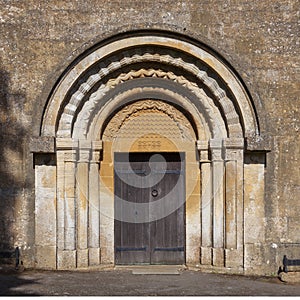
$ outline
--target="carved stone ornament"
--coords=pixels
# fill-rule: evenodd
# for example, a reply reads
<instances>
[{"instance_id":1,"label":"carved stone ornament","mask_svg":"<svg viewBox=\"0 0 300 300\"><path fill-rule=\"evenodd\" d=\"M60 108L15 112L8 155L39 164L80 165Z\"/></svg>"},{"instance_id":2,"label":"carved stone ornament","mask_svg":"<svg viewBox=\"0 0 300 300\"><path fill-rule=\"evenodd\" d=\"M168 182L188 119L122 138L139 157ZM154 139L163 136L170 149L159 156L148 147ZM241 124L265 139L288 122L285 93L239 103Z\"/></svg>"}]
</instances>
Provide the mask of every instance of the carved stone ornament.
<instances>
[{"instance_id":1,"label":"carved stone ornament","mask_svg":"<svg viewBox=\"0 0 300 300\"><path fill-rule=\"evenodd\" d=\"M139 63L147 61L151 61L163 63L182 68L194 76L210 90L217 102L219 102L226 117L227 118L228 126L233 131L234 135L238 136L242 135L238 115L232 102L227 96L225 91L219 87L218 82L214 79L208 76L208 74L193 64L185 62L180 58L174 58L168 55L151 54L147 53L143 55L134 55L131 57L124 57L117 63L112 63L107 67L102 69L97 73L90 76L88 80L79 87L79 90L74 93L71 98L69 103L67 104L61 117L58 133L58 136L65 136L70 135L71 124L77 109L80 105L88 91L90 91L95 84L101 80L108 74L120 68L120 66L129 65L133 63ZM122 74L116 79L111 79L106 83L101 85L97 92L91 95L88 106L91 105L91 107L86 107L89 112L97 100L102 98L107 92L118 84L131 79L145 77L155 77L164 78L175 81L194 92L200 89L196 83L190 82L181 76L177 76L170 72L164 72L160 70L147 70L141 69L137 71L132 71L127 74Z\"/></svg>"},{"instance_id":2,"label":"carved stone ornament","mask_svg":"<svg viewBox=\"0 0 300 300\"><path fill-rule=\"evenodd\" d=\"M174 124L177 128L181 138L184 138L188 136L191 136L191 132L193 132L192 126L187 119L181 112L165 102L152 100L142 100L134 103L125 107L114 116L109 123L105 130L103 135L103 139L112 139L118 136L118 133L122 126L128 121L140 116L144 113L160 114L172 120ZM170 125L164 128L161 123L156 125L161 127L160 131L167 135L169 130L171 132ZM143 125L147 127L147 123Z\"/></svg>"}]
</instances>

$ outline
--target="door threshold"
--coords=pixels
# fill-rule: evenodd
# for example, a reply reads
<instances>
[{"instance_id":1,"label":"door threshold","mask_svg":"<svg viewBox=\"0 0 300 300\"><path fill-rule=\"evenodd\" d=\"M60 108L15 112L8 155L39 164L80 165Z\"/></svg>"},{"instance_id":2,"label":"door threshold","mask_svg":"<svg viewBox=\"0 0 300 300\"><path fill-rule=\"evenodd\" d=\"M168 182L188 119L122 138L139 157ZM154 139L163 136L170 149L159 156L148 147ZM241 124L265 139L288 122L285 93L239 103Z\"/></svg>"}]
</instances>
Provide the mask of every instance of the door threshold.
<instances>
[{"instance_id":1,"label":"door threshold","mask_svg":"<svg viewBox=\"0 0 300 300\"><path fill-rule=\"evenodd\" d=\"M180 275L180 271L186 269L185 265L153 265L147 264L149 265L119 265L115 266L116 271L117 270L125 270L123 269L130 270L133 274L140 275Z\"/></svg>"}]
</instances>

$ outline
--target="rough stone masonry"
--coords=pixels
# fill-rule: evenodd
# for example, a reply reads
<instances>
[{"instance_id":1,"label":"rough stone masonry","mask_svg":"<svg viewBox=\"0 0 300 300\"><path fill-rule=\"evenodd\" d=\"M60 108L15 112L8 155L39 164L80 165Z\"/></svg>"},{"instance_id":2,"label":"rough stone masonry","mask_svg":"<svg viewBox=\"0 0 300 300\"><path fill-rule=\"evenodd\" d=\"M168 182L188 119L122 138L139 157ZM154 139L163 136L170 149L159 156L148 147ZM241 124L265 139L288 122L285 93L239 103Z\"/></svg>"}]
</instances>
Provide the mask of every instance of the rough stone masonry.
<instances>
[{"instance_id":1,"label":"rough stone masonry","mask_svg":"<svg viewBox=\"0 0 300 300\"><path fill-rule=\"evenodd\" d=\"M0 139L0 255L2 263L17 246L21 249L21 260L26 268L71 269L115 263L114 193L116 189L113 170L115 152L185 152L185 263L207 270L251 274L275 274L282 264L283 255L300 259L300 201L299 134L300 124L299 5L297 0L254 0L150 1L111 1L80 0L66 1L0 0Z\"/></svg>"}]
</instances>

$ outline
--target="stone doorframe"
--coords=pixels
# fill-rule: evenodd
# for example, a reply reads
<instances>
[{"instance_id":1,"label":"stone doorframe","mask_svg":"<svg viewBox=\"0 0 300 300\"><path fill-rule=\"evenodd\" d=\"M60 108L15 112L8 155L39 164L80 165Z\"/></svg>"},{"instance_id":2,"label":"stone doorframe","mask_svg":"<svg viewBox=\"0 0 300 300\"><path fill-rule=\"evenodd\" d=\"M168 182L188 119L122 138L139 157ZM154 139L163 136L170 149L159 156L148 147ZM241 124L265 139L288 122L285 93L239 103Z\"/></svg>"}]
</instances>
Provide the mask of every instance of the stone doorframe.
<instances>
[{"instance_id":1,"label":"stone doorframe","mask_svg":"<svg viewBox=\"0 0 300 300\"><path fill-rule=\"evenodd\" d=\"M36 260L38 268L71 269L113 263L114 251L110 232L105 230L113 221L113 217L103 218L99 215L113 216L111 198L103 189L100 172L111 172L112 167L105 169L106 165L102 163L105 155L105 131L110 128L111 139L115 138L130 114L127 108L142 100L151 100L150 110L159 110L172 120L172 109L179 112L173 120L179 129L179 137L187 125L193 138L186 151L193 153L191 160L197 178L194 190L188 203L195 212L187 217L187 263L217 270L224 269L242 272L254 267L248 256L257 251L259 244L263 243L264 155L259 154L261 138L257 116L249 96L233 70L214 53L193 42L171 33L144 32L130 35L101 44L74 64L64 75L50 96L42 120L40 136L33 139L32 150L35 154L36 193L35 212ZM124 120L114 121L114 116L119 113ZM250 221L256 218L256 228L254 232ZM172 108L163 110L162 103Z\"/></svg>"}]
</instances>

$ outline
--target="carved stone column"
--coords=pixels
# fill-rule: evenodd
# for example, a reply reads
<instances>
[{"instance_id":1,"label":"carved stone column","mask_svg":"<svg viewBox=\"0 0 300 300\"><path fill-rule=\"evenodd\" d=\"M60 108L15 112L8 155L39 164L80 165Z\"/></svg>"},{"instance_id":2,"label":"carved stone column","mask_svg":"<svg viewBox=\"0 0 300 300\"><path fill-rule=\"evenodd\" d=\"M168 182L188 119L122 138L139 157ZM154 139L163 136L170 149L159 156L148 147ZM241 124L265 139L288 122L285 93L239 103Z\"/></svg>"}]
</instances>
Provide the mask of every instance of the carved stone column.
<instances>
[{"instance_id":1,"label":"carved stone column","mask_svg":"<svg viewBox=\"0 0 300 300\"><path fill-rule=\"evenodd\" d=\"M88 267L88 227L89 189L89 166L91 151L91 141L83 140L79 140L79 158L77 166L76 181L77 205L77 267Z\"/></svg>"},{"instance_id":2,"label":"carved stone column","mask_svg":"<svg viewBox=\"0 0 300 300\"><path fill-rule=\"evenodd\" d=\"M224 161L222 157L222 139L210 139L210 146L212 165L212 197L213 201L212 205L213 217L213 247L212 251L213 265L220 267L224 266Z\"/></svg>"},{"instance_id":3,"label":"carved stone column","mask_svg":"<svg viewBox=\"0 0 300 300\"><path fill-rule=\"evenodd\" d=\"M64 170L65 174L65 193L64 191L65 199L65 219L64 223L65 231L64 229L65 235L65 250L76 250L76 225L75 227L76 221L76 204L75 185L76 187L75 178L76 166L77 158L76 160L77 152L77 148L69 150L65 150L65 166Z\"/></svg>"},{"instance_id":4,"label":"carved stone column","mask_svg":"<svg viewBox=\"0 0 300 300\"><path fill-rule=\"evenodd\" d=\"M212 249L212 186L211 165L211 161L209 160L209 156L208 141L197 141L197 148L199 152L200 167L201 177L201 247L200 260L201 264L206 265L212 265L212 253L211 255Z\"/></svg>"},{"instance_id":5,"label":"carved stone column","mask_svg":"<svg viewBox=\"0 0 300 300\"><path fill-rule=\"evenodd\" d=\"M243 239L244 230L243 221L244 217L243 208L243 184L244 178L243 173L243 167L244 139L240 138L233 138L224 140L225 156L225 168L226 188L225 199L226 197L225 212L225 267L243 267Z\"/></svg>"},{"instance_id":6,"label":"carved stone column","mask_svg":"<svg viewBox=\"0 0 300 300\"><path fill-rule=\"evenodd\" d=\"M67 269L79 267L86 267L89 265L98 265L100 262L99 227L100 229L99 212L99 180L98 173L99 169L100 153L103 144L100 141L94 142L84 140L76 141L72 139L58 138L56 142L57 156L57 261L57 269Z\"/></svg>"},{"instance_id":7,"label":"carved stone column","mask_svg":"<svg viewBox=\"0 0 300 300\"><path fill-rule=\"evenodd\" d=\"M100 263L100 208L100 180L99 176L100 160L100 153L102 149L102 141L92 141L92 148L90 164L89 169L89 217L88 236L89 258L89 265L99 265Z\"/></svg>"},{"instance_id":8,"label":"carved stone column","mask_svg":"<svg viewBox=\"0 0 300 300\"><path fill-rule=\"evenodd\" d=\"M57 217L57 269L68 269L76 267L76 233L75 220L76 216L75 205L75 171L76 167L78 143L77 142L67 138L56 138L57 162L57 209L56 213Z\"/></svg>"}]
</instances>

